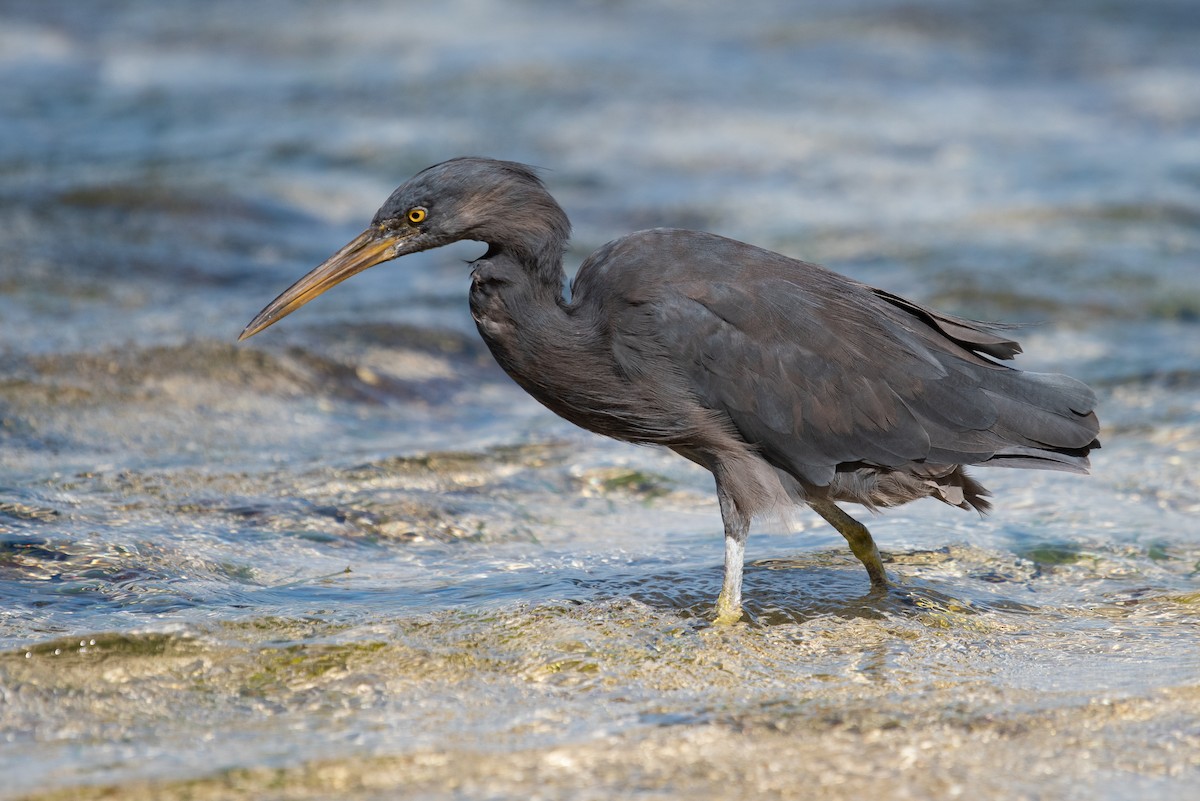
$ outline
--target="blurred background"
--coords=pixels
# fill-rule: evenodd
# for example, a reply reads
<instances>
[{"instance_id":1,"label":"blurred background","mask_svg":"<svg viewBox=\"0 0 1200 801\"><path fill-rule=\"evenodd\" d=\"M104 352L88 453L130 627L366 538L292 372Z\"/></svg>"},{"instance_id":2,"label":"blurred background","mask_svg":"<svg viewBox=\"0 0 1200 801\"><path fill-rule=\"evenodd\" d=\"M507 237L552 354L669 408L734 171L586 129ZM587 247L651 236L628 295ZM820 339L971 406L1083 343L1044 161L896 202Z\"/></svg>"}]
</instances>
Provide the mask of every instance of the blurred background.
<instances>
[{"instance_id":1,"label":"blurred background","mask_svg":"<svg viewBox=\"0 0 1200 801\"><path fill-rule=\"evenodd\" d=\"M0 798L554 798L788 796L820 787L825 796L1183 798L1200 787L1200 466L1200 6L1190 0L1014 2L859 0L848 2L300 2L0 0L0 773ZM276 294L359 232L392 188L424 166L466 153L534 163L576 226L568 274L596 247L633 229L660 226L701 228L803 258L954 314L1026 324L1018 367L1075 374L1098 389L1103 430L1092 477L978 469L998 508L986 521L931 502L867 520L909 600L865 602L866 577L837 534L811 515L757 526L748 546L748 625L716 630L705 624L720 581L722 541L710 476L675 457L599 439L553 417L506 379L477 338L465 303L470 261L484 246L467 242L369 270L248 343L233 344L244 324Z\"/></svg>"}]
</instances>

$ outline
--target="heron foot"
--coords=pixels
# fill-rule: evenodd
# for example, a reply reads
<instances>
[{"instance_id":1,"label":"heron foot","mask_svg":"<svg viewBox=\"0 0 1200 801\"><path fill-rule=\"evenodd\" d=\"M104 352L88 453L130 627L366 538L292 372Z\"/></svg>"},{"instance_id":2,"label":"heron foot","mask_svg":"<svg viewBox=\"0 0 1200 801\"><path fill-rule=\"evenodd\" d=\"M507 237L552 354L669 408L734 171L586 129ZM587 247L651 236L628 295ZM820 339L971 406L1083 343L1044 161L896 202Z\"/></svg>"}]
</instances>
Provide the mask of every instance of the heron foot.
<instances>
[{"instance_id":1,"label":"heron foot","mask_svg":"<svg viewBox=\"0 0 1200 801\"><path fill-rule=\"evenodd\" d=\"M890 586L878 549L867 527L855 519L831 502L825 501L811 501L810 506L822 517L844 536L854 554L864 566L869 576L873 593L887 590Z\"/></svg>"},{"instance_id":2,"label":"heron foot","mask_svg":"<svg viewBox=\"0 0 1200 801\"><path fill-rule=\"evenodd\" d=\"M716 615L713 621L715 625L730 625L738 622L742 619L743 613L740 598L735 599L730 597L724 590L718 596L716 607Z\"/></svg>"}]
</instances>

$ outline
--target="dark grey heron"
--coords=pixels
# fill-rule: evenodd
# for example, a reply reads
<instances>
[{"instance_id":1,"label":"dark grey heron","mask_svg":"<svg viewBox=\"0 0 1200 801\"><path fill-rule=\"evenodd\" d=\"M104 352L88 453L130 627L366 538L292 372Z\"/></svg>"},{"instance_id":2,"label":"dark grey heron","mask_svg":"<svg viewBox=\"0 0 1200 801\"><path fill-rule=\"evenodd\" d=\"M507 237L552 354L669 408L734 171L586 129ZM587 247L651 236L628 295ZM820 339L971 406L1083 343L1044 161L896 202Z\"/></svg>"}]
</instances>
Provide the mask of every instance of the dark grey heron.
<instances>
[{"instance_id":1,"label":"dark grey heron","mask_svg":"<svg viewBox=\"0 0 1200 801\"><path fill-rule=\"evenodd\" d=\"M424 170L392 192L367 230L276 298L247 325L239 339L256 334L343 280L384 261L462 240L486 242L487 250L473 265L469 304L479 332L500 365L517 383L550 410L587 430L633 443L663 445L712 472L724 525L725 571L715 619L727 623L740 619L744 547L752 517L803 502L840 532L867 571L873 590L885 590L889 581L869 530L836 504L850 501L876 510L928 496L961 509L988 510L987 491L963 469L966 464L1089 472L1088 451L1099 446L1094 391L1069 376L1023 372L1000 364L1022 350L1002 326L952 317L814 265L709 233L666 228L637 232L604 245L582 264L565 300L563 258L571 223L531 167L483 158L457 158Z\"/></svg>"}]
</instances>

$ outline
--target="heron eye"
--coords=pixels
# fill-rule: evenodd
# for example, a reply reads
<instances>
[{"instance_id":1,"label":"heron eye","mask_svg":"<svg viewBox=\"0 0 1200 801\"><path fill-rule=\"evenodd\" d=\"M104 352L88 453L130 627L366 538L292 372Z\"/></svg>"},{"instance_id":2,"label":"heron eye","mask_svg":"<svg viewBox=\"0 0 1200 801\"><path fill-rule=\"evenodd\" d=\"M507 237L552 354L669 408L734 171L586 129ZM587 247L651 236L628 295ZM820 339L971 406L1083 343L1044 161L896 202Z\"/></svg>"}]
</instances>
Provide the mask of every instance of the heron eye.
<instances>
[{"instance_id":1,"label":"heron eye","mask_svg":"<svg viewBox=\"0 0 1200 801\"><path fill-rule=\"evenodd\" d=\"M407 218L410 223L417 224L422 222L426 219L427 211L423 208L417 207L407 211Z\"/></svg>"}]
</instances>

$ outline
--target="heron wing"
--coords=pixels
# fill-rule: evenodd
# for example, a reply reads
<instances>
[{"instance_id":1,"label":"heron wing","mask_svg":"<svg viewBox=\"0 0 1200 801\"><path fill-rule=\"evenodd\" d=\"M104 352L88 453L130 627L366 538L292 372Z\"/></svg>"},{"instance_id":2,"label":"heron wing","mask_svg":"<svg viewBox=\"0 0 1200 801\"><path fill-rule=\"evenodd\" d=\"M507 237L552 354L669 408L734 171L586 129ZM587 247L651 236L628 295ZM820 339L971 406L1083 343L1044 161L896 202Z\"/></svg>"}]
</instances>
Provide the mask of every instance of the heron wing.
<instances>
[{"instance_id":1,"label":"heron wing","mask_svg":"<svg viewBox=\"0 0 1200 801\"><path fill-rule=\"evenodd\" d=\"M1029 466L1081 469L1078 454L1061 460L1045 454L1045 449L1085 449L1095 436L1092 390L1071 378L1019 372L987 358L1009 358L1021 349L1001 328L937 313L819 267L727 239L694 232L657 231L639 235L637 248L622 240L600 266L608 292L617 292L621 302L609 302L610 330L616 362L632 373L665 370L686 384L703 406L725 414L735 430L774 464L817 486L828 485L840 464L898 468L915 463L970 465L1003 456ZM586 264L580 274L585 285L591 276Z\"/></svg>"}]
</instances>

